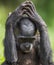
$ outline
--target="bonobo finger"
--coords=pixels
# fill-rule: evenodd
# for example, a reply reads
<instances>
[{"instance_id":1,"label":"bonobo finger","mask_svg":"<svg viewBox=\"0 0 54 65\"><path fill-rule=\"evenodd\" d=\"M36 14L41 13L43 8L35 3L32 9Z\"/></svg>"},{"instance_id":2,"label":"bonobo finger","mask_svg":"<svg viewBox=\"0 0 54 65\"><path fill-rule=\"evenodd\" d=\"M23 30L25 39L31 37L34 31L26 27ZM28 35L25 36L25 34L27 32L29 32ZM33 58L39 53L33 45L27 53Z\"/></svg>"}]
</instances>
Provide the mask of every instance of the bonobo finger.
<instances>
[{"instance_id":1,"label":"bonobo finger","mask_svg":"<svg viewBox=\"0 0 54 65\"><path fill-rule=\"evenodd\" d=\"M29 1L27 1L23 2L20 6L20 9L23 9L25 7L30 7L32 11L35 11L34 5Z\"/></svg>"},{"instance_id":2,"label":"bonobo finger","mask_svg":"<svg viewBox=\"0 0 54 65\"><path fill-rule=\"evenodd\" d=\"M28 15L31 20L32 18L32 17L30 13L28 12L26 12L24 13Z\"/></svg>"},{"instance_id":3,"label":"bonobo finger","mask_svg":"<svg viewBox=\"0 0 54 65\"><path fill-rule=\"evenodd\" d=\"M35 12L35 8L34 8L33 4L32 4L29 2L26 1L24 2L16 9L17 11L17 13L21 13L22 11L25 7L29 7L33 12Z\"/></svg>"},{"instance_id":4,"label":"bonobo finger","mask_svg":"<svg viewBox=\"0 0 54 65\"><path fill-rule=\"evenodd\" d=\"M21 4L15 11L19 14L21 13L23 8L24 8L26 4L25 5L26 2L26 1L22 3Z\"/></svg>"},{"instance_id":5,"label":"bonobo finger","mask_svg":"<svg viewBox=\"0 0 54 65\"><path fill-rule=\"evenodd\" d=\"M22 10L26 8L27 7L29 7L34 13L32 6L29 4L27 4L27 6L26 4Z\"/></svg>"},{"instance_id":6,"label":"bonobo finger","mask_svg":"<svg viewBox=\"0 0 54 65\"><path fill-rule=\"evenodd\" d=\"M23 15L26 11L27 10L23 10L19 15L19 16L17 20L23 17Z\"/></svg>"},{"instance_id":7,"label":"bonobo finger","mask_svg":"<svg viewBox=\"0 0 54 65\"><path fill-rule=\"evenodd\" d=\"M31 16L34 16L36 14L28 7L23 8L26 9L27 12L31 14Z\"/></svg>"},{"instance_id":8,"label":"bonobo finger","mask_svg":"<svg viewBox=\"0 0 54 65\"><path fill-rule=\"evenodd\" d=\"M36 24L39 26L41 22L37 19L36 20L36 16L32 16L29 12L25 12L25 14L27 14L30 19Z\"/></svg>"},{"instance_id":9,"label":"bonobo finger","mask_svg":"<svg viewBox=\"0 0 54 65\"><path fill-rule=\"evenodd\" d=\"M25 2L21 3L20 7L22 8L26 6L27 5L26 1L27 2L26 0Z\"/></svg>"},{"instance_id":10,"label":"bonobo finger","mask_svg":"<svg viewBox=\"0 0 54 65\"><path fill-rule=\"evenodd\" d=\"M35 11L35 7L33 3L31 2L33 1L26 1L27 6L28 6L34 11Z\"/></svg>"},{"instance_id":11,"label":"bonobo finger","mask_svg":"<svg viewBox=\"0 0 54 65\"><path fill-rule=\"evenodd\" d=\"M24 15L27 11L28 10L24 10Z\"/></svg>"}]
</instances>

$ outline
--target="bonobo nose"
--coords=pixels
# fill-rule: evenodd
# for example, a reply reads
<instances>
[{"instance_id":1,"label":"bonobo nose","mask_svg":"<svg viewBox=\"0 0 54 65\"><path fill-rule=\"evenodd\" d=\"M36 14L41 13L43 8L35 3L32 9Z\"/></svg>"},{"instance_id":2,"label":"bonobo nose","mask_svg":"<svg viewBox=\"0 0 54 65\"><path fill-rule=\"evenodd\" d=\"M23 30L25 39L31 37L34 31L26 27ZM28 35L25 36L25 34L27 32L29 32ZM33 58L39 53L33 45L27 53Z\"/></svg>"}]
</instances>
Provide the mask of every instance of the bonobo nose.
<instances>
[{"instance_id":1,"label":"bonobo nose","mask_svg":"<svg viewBox=\"0 0 54 65\"><path fill-rule=\"evenodd\" d=\"M26 43L25 46L25 48L30 48L30 44L28 43Z\"/></svg>"},{"instance_id":2,"label":"bonobo nose","mask_svg":"<svg viewBox=\"0 0 54 65\"><path fill-rule=\"evenodd\" d=\"M27 48L31 46L27 44L26 46Z\"/></svg>"}]
</instances>

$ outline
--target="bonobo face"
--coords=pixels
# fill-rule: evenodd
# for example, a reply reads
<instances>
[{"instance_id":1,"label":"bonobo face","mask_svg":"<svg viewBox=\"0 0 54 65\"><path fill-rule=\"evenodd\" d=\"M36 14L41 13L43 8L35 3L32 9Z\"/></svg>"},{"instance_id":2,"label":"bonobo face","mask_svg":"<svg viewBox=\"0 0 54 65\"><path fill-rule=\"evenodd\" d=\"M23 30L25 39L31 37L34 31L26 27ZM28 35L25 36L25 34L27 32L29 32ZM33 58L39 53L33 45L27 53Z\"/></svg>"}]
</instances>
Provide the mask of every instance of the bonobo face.
<instances>
[{"instance_id":1,"label":"bonobo face","mask_svg":"<svg viewBox=\"0 0 54 65\"><path fill-rule=\"evenodd\" d=\"M33 38L28 38L30 37L26 38L27 37L23 38L20 38L18 39L19 45L20 50L25 53L28 53L32 51L34 46L35 40L34 36Z\"/></svg>"},{"instance_id":2,"label":"bonobo face","mask_svg":"<svg viewBox=\"0 0 54 65\"><path fill-rule=\"evenodd\" d=\"M26 42L27 43L23 43L20 45L20 49L23 51L21 52L28 53L32 51L33 45L32 43Z\"/></svg>"}]
</instances>

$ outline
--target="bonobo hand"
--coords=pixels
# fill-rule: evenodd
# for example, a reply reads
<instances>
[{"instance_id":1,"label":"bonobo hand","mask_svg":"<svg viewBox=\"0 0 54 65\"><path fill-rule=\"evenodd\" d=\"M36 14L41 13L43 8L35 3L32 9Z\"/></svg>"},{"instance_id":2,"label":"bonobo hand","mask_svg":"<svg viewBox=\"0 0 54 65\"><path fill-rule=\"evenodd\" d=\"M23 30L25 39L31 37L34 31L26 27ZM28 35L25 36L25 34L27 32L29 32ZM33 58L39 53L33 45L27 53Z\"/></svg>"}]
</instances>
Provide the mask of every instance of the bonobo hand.
<instances>
[{"instance_id":1,"label":"bonobo hand","mask_svg":"<svg viewBox=\"0 0 54 65\"><path fill-rule=\"evenodd\" d=\"M42 27L43 26L47 27L46 23L43 21L41 17L40 17L35 9L35 7L31 1L27 1L26 3L25 1L24 10L23 8L25 15L26 13L29 17L29 18L33 20L36 25L37 23L38 28Z\"/></svg>"},{"instance_id":2,"label":"bonobo hand","mask_svg":"<svg viewBox=\"0 0 54 65\"><path fill-rule=\"evenodd\" d=\"M32 2L27 1L24 6L24 9L22 10L26 10L23 12L28 15L31 20L36 24L37 24L37 27L40 33L40 48L41 54L40 55L42 56L41 59L43 65L48 65L48 58L51 50L50 49L50 44L47 30L47 26L45 22L43 20L38 14L36 10L35 12L35 8ZM47 46L46 47L46 45L47 45ZM44 50L43 51L43 49L44 49ZM47 52L47 50L48 50L48 51Z\"/></svg>"},{"instance_id":3,"label":"bonobo hand","mask_svg":"<svg viewBox=\"0 0 54 65\"><path fill-rule=\"evenodd\" d=\"M26 2L27 1L23 2L13 13L11 13L7 20L6 24L8 25L12 25L12 23L14 27L14 24L16 21L17 20L19 19L19 21L21 17L22 18L25 11L23 9L25 8L26 4L25 5Z\"/></svg>"}]
</instances>

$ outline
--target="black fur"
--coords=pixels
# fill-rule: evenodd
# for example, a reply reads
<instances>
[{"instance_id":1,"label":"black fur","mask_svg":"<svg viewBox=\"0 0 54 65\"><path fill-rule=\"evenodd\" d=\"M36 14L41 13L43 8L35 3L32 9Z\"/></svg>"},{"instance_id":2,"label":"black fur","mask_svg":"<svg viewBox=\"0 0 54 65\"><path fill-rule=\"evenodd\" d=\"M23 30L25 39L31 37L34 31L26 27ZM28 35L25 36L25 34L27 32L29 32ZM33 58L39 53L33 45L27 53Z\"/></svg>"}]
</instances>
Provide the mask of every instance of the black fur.
<instances>
[{"instance_id":1,"label":"black fur","mask_svg":"<svg viewBox=\"0 0 54 65\"><path fill-rule=\"evenodd\" d=\"M47 25L46 24L38 14L37 11L36 11L34 6L32 2L28 1L26 1L20 5L8 18L5 26L6 26L5 30L6 29L4 42L5 52L5 56L6 60L4 64L2 65L41 65L39 64L46 65L53 65L52 58L51 52L52 54L51 49L50 42L47 29ZM24 54L26 53L22 53L22 52L18 46L17 48L17 42L14 32L14 28L16 24L17 21L21 22L19 21L23 16L23 14L26 14L27 15L30 20L31 18L31 21L33 21L37 27L37 28L39 31L38 35L36 32L35 39L36 39L35 42L34 46L31 52L32 53ZM18 45L19 46L19 42Z\"/></svg>"}]
</instances>

